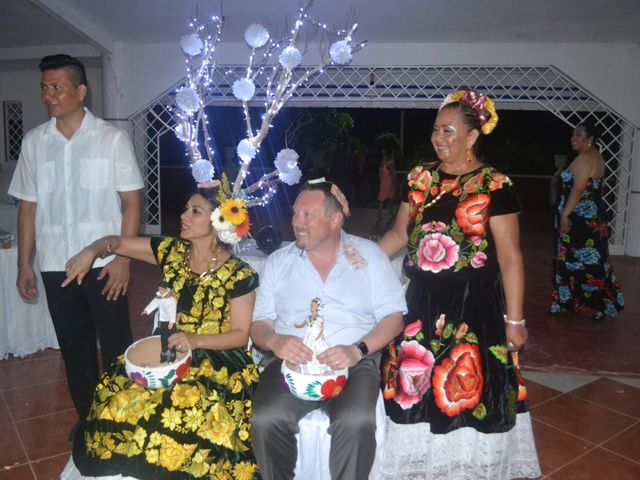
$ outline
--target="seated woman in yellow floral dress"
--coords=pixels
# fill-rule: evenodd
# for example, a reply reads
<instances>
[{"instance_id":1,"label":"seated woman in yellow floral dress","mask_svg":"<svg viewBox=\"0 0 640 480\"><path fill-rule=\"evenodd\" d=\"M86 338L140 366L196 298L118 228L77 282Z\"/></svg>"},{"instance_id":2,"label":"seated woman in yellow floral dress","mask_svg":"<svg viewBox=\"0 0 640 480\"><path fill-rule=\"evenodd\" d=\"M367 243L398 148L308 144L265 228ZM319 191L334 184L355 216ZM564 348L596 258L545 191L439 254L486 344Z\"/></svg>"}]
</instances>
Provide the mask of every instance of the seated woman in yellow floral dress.
<instances>
[{"instance_id":1,"label":"seated woman in yellow floral dress","mask_svg":"<svg viewBox=\"0 0 640 480\"><path fill-rule=\"evenodd\" d=\"M114 253L161 266L163 280L177 299L176 332L169 337L169 347L179 351L192 350L192 363L184 378L173 386L151 390L132 382L127 376L122 356L109 367L97 386L89 415L76 433L72 457L60 478L67 480L88 476L147 479L185 479L198 478L251 480L260 476L250 446L248 418L251 412L251 394L258 380L258 372L247 349L248 335L259 276L250 266L232 255L223 247L210 219L214 206L200 193L191 196L181 217L180 239L165 237L142 238L109 236L98 240L68 261L66 285L73 281L80 283L97 255ZM244 217L248 228L247 212L241 204L225 205L237 201L228 200L216 211Z\"/></svg>"}]
</instances>

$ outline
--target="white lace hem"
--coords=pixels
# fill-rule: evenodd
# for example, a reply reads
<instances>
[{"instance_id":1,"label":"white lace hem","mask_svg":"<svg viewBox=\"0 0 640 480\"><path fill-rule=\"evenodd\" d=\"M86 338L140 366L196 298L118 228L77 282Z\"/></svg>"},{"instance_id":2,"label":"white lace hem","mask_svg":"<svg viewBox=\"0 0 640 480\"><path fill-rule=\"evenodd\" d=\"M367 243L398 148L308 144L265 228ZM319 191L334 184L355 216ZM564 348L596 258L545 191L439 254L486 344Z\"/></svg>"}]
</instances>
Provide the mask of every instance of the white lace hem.
<instances>
[{"instance_id":1,"label":"white lace hem","mask_svg":"<svg viewBox=\"0 0 640 480\"><path fill-rule=\"evenodd\" d=\"M60 476L60 480L139 480L135 478L128 476L123 476L119 474L115 475L95 477L83 476L76 467L71 455L63 471Z\"/></svg>"},{"instance_id":2,"label":"white lace hem","mask_svg":"<svg viewBox=\"0 0 640 480\"><path fill-rule=\"evenodd\" d=\"M529 412L517 415L515 427L508 432L485 434L468 427L459 429L446 434L432 434L428 423L403 425L394 423L388 417L384 460L378 479L383 480L508 480L516 478L534 478L542 476L535 447Z\"/></svg>"}]
</instances>

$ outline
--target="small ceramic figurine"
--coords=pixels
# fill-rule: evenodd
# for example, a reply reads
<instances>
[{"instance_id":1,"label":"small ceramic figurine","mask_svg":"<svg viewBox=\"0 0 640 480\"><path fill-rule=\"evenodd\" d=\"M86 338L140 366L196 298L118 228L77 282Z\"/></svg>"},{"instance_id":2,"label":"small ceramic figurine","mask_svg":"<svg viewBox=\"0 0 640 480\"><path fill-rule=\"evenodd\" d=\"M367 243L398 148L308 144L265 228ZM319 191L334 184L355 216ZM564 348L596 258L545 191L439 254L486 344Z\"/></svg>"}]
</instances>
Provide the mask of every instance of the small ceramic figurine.
<instances>
[{"instance_id":1,"label":"small ceramic figurine","mask_svg":"<svg viewBox=\"0 0 640 480\"><path fill-rule=\"evenodd\" d=\"M333 372L331 367L318 361L316 355L321 353L329 347L323 335L323 320L318 313L321 309L321 302L319 298L315 298L311 301L310 314L302 323L296 325L297 328L301 328L306 327L305 335L302 342L313 351L313 359L306 364L297 366L298 371L303 374L320 375Z\"/></svg>"},{"instance_id":2,"label":"small ceramic figurine","mask_svg":"<svg viewBox=\"0 0 640 480\"><path fill-rule=\"evenodd\" d=\"M156 292L155 297L145 308L143 313L148 315L156 310L154 321L154 333L159 332L161 339L161 350L160 359L161 363L175 362L176 356L175 348L170 349L168 346L168 337L176 331L175 324L177 301L168 287L161 285Z\"/></svg>"}]
</instances>

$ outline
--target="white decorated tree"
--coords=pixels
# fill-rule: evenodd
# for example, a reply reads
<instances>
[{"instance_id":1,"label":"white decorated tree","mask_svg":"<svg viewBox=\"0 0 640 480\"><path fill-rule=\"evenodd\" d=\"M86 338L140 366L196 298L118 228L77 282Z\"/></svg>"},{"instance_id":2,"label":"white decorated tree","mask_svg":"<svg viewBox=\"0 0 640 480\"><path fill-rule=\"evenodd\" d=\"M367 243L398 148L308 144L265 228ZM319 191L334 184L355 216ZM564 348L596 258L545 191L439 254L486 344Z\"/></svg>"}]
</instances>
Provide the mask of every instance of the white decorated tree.
<instances>
[{"instance_id":1,"label":"white decorated tree","mask_svg":"<svg viewBox=\"0 0 640 480\"><path fill-rule=\"evenodd\" d=\"M296 184L301 178L297 152L290 148L280 150L273 161L274 169L249 185L245 184L251 163L260 150L261 145L269 133L273 120L300 86L319 73L328 65L343 65L350 61L354 53L364 47L364 43L354 44L352 37L357 27L356 23L346 30L333 30L308 15L313 2L309 2L299 9L291 26L280 40L273 39L265 27L256 23L250 24L243 35L249 49L248 60L244 75L233 82L232 93L243 107L246 136L237 144L236 151L239 161L239 171L234 181L227 184L224 177L216 178L211 132L207 119L204 100L212 87L213 74L216 67L214 55L222 35L224 19L216 16L206 23L194 18L191 24L192 32L181 38L181 46L185 57L187 76L185 84L176 91L175 125L173 129L177 137L184 143L191 162L192 172L199 187L219 187L222 193L219 198L231 199L243 208L267 204L275 193L278 183ZM314 31L330 38L314 66L302 67L304 59L308 37L302 42L301 30L308 25ZM248 106L261 100L264 108L259 125L254 127ZM256 98L257 90L256 81L258 77L266 79L260 87L261 98Z\"/></svg>"}]
</instances>

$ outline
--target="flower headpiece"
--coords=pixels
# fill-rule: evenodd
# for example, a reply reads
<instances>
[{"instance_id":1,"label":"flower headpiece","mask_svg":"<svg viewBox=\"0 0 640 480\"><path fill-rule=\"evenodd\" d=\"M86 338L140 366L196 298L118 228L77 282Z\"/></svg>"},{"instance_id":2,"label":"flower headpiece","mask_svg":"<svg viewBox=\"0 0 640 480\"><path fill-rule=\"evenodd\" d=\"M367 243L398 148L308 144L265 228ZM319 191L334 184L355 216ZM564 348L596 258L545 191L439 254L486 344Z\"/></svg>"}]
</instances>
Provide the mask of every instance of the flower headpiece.
<instances>
[{"instance_id":1,"label":"flower headpiece","mask_svg":"<svg viewBox=\"0 0 640 480\"><path fill-rule=\"evenodd\" d=\"M225 174L223 172L222 179L219 183L218 190L218 198L219 206L213 210L210 217L211 223L215 230L219 239L223 242L229 244L236 244L244 237L249 234L251 225L250 220L244 200L233 197L231 193L229 183Z\"/></svg>"},{"instance_id":2,"label":"flower headpiece","mask_svg":"<svg viewBox=\"0 0 640 480\"><path fill-rule=\"evenodd\" d=\"M453 102L461 102L466 104L474 110L479 120L483 134L488 135L494 129L498 122L498 116L496 111L494 102L486 96L472 89L466 87L462 87L457 90L446 97L440 106L440 110L446 105Z\"/></svg>"},{"instance_id":3,"label":"flower headpiece","mask_svg":"<svg viewBox=\"0 0 640 480\"><path fill-rule=\"evenodd\" d=\"M238 174L232 186L226 178L216 179L213 164L214 150L205 112L203 100L213 86L212 78L215 67L213 55L220 39L224 18L216 17L206 24L194 19L191 24L194 32L181 38L181 46L186 59L187 71L186 84L176 92L174 113L176 124L173 130L178 138L184 142L192 165L192 172L199 188L217 188L220 205L212 215L212 222L223 242L235 243L250 231L247 208L268 203L276 191L277 184L281 182L291 185L298 183L302 174L298 165L298 154L292 148L285 148L276 155L274 171L265 174L249 186L243 186L252 160L256 157L276 115L301 85L320 72L328 65L341 65L350 62L353 54L364 47L365 43L353 45L351 38L358 25L354 23L350 29L333 31L327 28L326 23L315 20L308 15L312 0L300 9L292 26L280 41L272 39L267 29L260 24L252 24L246 29L244 37L250 51L247 67L243 70L244 76L233 83L232 92L235 98L241 102L245 116L246 137L239 142L236 149L240 164ZM297 43L300 28L309 23L334 39L314 68L300 67L305 49L299 49ZM259 128L253 129L248 102L256 101L258 92L265 96L261 102L265 108ZM263 87L258 89L255 82L259 76ZM198 144L202 138L204 149ZM293 74L299 68L304 71Z\"/></svg>"}]
</instances>

